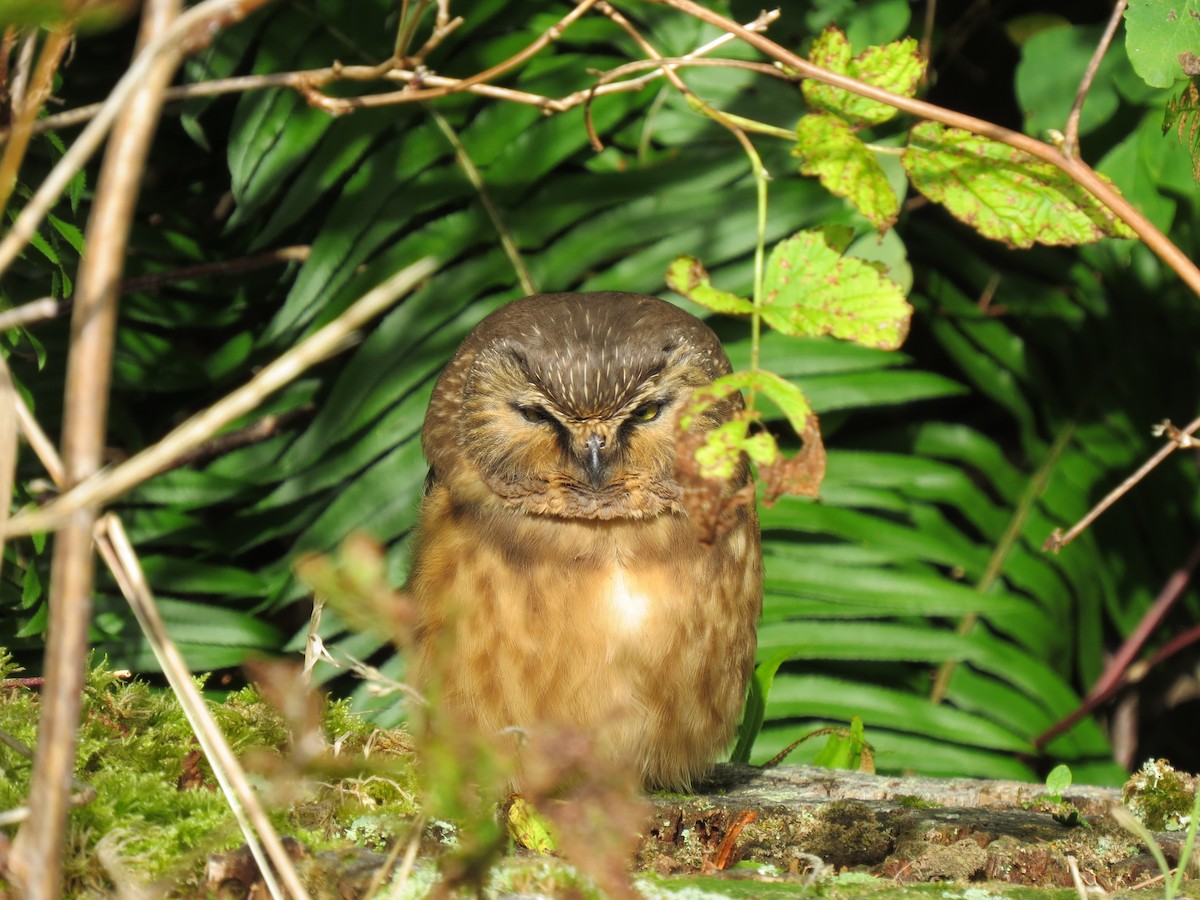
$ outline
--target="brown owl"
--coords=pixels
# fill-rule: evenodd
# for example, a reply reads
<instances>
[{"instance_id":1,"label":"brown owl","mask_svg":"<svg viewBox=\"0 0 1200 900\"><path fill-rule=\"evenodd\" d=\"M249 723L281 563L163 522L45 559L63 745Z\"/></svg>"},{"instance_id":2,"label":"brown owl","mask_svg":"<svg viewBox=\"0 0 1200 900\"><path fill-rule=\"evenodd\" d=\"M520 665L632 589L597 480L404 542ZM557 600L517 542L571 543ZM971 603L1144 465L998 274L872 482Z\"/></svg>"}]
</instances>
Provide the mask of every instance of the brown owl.
<instances>
[{"instance_id":1,"label":"brown owl","mask_svg":"<svg viewBox=\"0 0 1200 900\"><path fill-rule=\"evenodd\" d=\"M482 321L462 344L436 384L424 426L423 449L432 469L417 533L409 589L417 608L416 645L409 677L419 686L437 680L439 700L482 734L566 727L589 736L597 753L637 772L646 786L684 789L709 770L736 728L753 662L762 595L760 539L753 504L738 507L733 525L707 544L685 507L675 470L678 418L693 389L731 371L728 360L713 332L697 318L657 298L621 292L538 294L505 306ZM710 408L692 427L702 433L720 425L743 405L738 394ZM734 491L751 477L746 469L729 488Z\"/></svg>"}]
</instances>

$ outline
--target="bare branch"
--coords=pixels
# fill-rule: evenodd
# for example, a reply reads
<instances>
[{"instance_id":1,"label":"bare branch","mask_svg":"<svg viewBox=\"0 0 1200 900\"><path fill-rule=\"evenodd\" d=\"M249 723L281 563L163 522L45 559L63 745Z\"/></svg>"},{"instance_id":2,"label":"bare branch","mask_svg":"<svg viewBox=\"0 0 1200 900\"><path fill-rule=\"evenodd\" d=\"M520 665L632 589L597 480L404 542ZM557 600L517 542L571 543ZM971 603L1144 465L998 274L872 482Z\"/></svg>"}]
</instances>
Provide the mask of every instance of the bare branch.
<instances>
[{"instance_id":1,"label":"bare branch","mask_svg":"<svg viewBox=\"0 0 1200 900\"><path fill-rule=\"evenodd\" d=\"M121 293L156 289L162 285L200 278L229 276L284 262L303 262L307 260L311 250L308 245L297 245L264 252L247 257L183 267L124 280L120 286Z\"/></svg>"},{"instance_id":2,"label":"bare branch","mask_svg":"<svg viewBox=\"0 0 1200 900\"><path fill-rule=\"evenodd\" d=\"M389 61L381 66L335 66L319 69L233 77L168 88L164 99L172 101L250 92L255 90L286 88L303 92L317 86L326 86L340 80L385 80L447 89L446 94L466 92L495 99L537 107L547 113L565 112L597 96L638 90L662 76L660 67L636 79L580 90L559 99L486 83L471 83L467 80L406 68L393 67L394 63ZM98 114L104 104L96 103L37 119L31 126L32 133L57 130L87 122ZM678 63L691 62L736 39L733 34L725 33L679 59ZM749 31L763 31L781 15L777 9L763 13L745 26ZM419 99L410 90L392 93L395 104ZM778 77L786 77L776 69L765 65L760 68ZM11 133L10 129L0 127L0 141L7 140ZM730 60L729 64L748 65L739 60Z\"/></svg>"},{"instance_id":3,"label":"bare branch","mask_svg":"<svg viewBox=\"0 0 1200 900\"><path fill-rule=\"evenodd\" d=\"M14 121L11 127L11 135L0 158L0 215L4 211L17 183L18 171L32 134L31 127L50 92L61 60L74 37L73 29L68 25L63 26L48 33L27 91L23 86L19 89L20 100L14 99L12 110Z\"/></svg>"},{"instance_id":4,"label":"bare branch","mask_svg":"<svg viewBox=\"0 0 1200 900\"><path fill-rule=\"evenodd\" d=\"M176 645L171 641L131 543L118 517L110 513L96 522L95 539L101 554L112 571L187 718L240 826L265 882L274 897L307 900L308 895L279 836L262 806L254 789L223 736ZM286 895L275 881L276 873L286 886Z\"/></svg>"},{"instance_id":5,"label":"bare branch","mask_svg":"<svg viewBox=\"0 0 1200 900\"><path fill-rule=\"evenodd\" d=\"M88 249L80 264L67 369L62 446L66 483L73 486L98 471L103 451L117 307L117 289L126 253L127 239L146 154L160 114L162 92L178 64L179 55L168 50L158 55L139 54L139 59L150 58L114 128L101 169L86 237ZM51 900L61 896L65 830L69 805L69 780L73 769L90 625L94 569L91 534L96 507L80 505L66 522L54 541L49 596L49 628L43 669L46 679L40 712L36 755L29 793L38 800L16 839L10 863L11 874L28 900ZM144 44L168 32L182 5L181 0L152 0L145 5L139 39ZM23 244L11 240L19 230L16 224L4 244L10 247L9 262Z\"/></svg>"},{"instance_id":6,"label":"bare branch","mask_svg":"<svg viewBox=\"0 0 1200 900\"><path fill-rule=\"evenodd\" d=\"M301 92L310 104L335 115L346 113L358 109L393 105L399 103L439 98L465 89L473 85L484 83L522 64L558 38L571 24L579 19L598 0L581 0L574 8L519 52L490 68L462 80L453 88L418 88L410 86L402 91L348 98L333 98L319 92L315 86L301 87Z\"/></svg>"},{"instance_id":7,"label":"bare branch","mask_svg":"<svg viewBox=\"0 0 1200 900\"><path fill-rule=\"evenodd\" d=\"M1196 544L1181 567L1173 572L1134 630L1110 660L1101 676L1078 708L1038 736L1033 741L1034 747L1043 747L1057 736L1066 732L1082 719L1109 699L1129 681L1130 669L1138 654L1191 583L1191 579L1200 563L1200 544ZM1165 658L1161 650L1155 661Z\"/></svg>"},{"instance_id":8,"label":"bare branch","mask_svg":"<svg viewBox=\"0 0 1200 900\"><path fill-rule=\"evenodd\" d=\"M1160 433L1166 432L1168 426L1173 429L1169 442L1164 445L1130 476L1103 498L1064 534L1058 528L1046 539L1042 549L1056 553L1072 541L1113 504L1138 483L1170 454L1183 445L1186 439L1200 429L1200 418L1196 418L1182 432L1165 422L1159 426Z\"/></svg>"},{"instance_id":9,"label":"bare branch","mask_svg":"<svg viewBox=\"0 0 1200 900\"><path fill-rule=\"evenodd\" d=\"M1178 274L1194 293L1200 296L1200 269L1125 198L1087 165L1077 158L1068 157L1055 147L1004 127L924 101L899 95L847 76L822 69L766 37L751 31L692 0L649 0L673 8L727 31L800 75L886 104L912 115L961 129L1004 143L1058 168L1078 183L1130 227L1153 252Z\"/></svg>"},{"instance_id":10,"label":"bare branch","mask_svg":"<svg viewBox=\"0 0 1200 900\"><path fill-rule=\"evenodd\" d=\"M1074 101L1066 122L1062 150L1067 157L1077 157L1079 153L1078 132L1082 107L1104 56L1112 41L1124 13L1128 0L1119 0L1115 5L1109 21L1103 34L1095 49L1082 78Z\"/></svg>"},{"instance_id":11,"label":"bare branch","mask_svg":"<svg viewBox=\"0 0 1200 900\"><path fill-rule=\"evenodd\" d=\"M44 297L0 313L0 331L26 326L41 321L58 317L70 308L70 303L66 301L59 301L52 297Z\"/></svg>"},{"instance_id":12,"label":"bare branch","mask_svg":"<svg viewBox=\"0 0 1200 900\"><path fill-rule=\"evenodd\" d=\"M167 31L144 47L102 105L93 119L43 181L0 243L0 275L7 269L33 235L41 221L61 195L73 177L98 148L117 116L133 95L146 81L161 59L172 55L185 45L193 45L202 34L202 29L216 21L245 14L266 0L205 0L181 14Z\"/></svg>"},{"instance_id":13,"label":"bare branch","mask_svg":"<svg viewBox=\"0 0 1200 900\"><path fill-rule=\"evenodd\" d=\"M39 510L20 514L10 519L4 533L12 535L51 531L81 509L102 506L151 477L171 467L180 456L194 450L228 424L255 408L264 398L295 379L307 369L341 349L352 332L380 313L430 275L437 266L432 259L426 258L407 267L367 293L337 318L266 366L247 383L205 410L191 417L157 442L114 468L102 471L74 487Z\"/></svg>"}]
</instances>

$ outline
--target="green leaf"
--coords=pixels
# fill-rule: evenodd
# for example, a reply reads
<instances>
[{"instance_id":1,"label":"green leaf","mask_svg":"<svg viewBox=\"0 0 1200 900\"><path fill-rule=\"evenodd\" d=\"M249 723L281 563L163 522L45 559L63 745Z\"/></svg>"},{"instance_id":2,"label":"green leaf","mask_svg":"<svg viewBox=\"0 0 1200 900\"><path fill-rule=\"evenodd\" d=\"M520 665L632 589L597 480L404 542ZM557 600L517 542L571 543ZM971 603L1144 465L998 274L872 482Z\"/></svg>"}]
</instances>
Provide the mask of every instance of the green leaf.
<instances>
[{"instance_id":1,"label":"green leaf","mask_svg":"<svg viewBox=\"0 0 1200 900\"><path fill-rule=\"evenodd\" d=\"M931 200L943 204L952 215L976 229L981 234L1014 247L1027 248L1036 243L1061 246L1088 243L1107 237L1134 237L1133 232L1110 211L1062 171L1005 144L932 122L923 122L914 127L902 159L914 187Z\"/></svg>"},{"instance_id":2,"label":"green leaf","mask_svg":"<svg viewBox=\"0 0 1200 900\"><path fill-rule=\"evenodd\" d=\"M690 300L715 312L730 315L745 315L752 314L754 310L752 301L728 292L717 289L711 285L708 273L700 262L693 257L682 255L671 262L666 275L666 285Z\"/></svg>"},{"instance_id":3,"label":"green leaf","mask_svg":"<svg viewBox=\"0 0 1200 900\"><path fill-rule=\"evenodd\" d=\"M927 698L908 694L891 688L820 676L780 674L776 676L767 714L774 719L808 716L847 721L858 715L871 730L882 728L912 732L952 742L969 743L979 747L1016 752L1029 752L1033 749L1028 738L1014 733L982 717L943 705L934 704Z\"/></svg>"},{"instance_id":4,"label":"green leaf","mask_svg":"<svg viewBox=\"0 0 1200 900\"><path fill-rule=\"evenodd\" d=\"M1021 46L1021 61L1017 69L1015 83L1018 101L1025 119L1025 131L1041 137L1051 129L1064 129L1080 82L1103 32L1103 25L1073 26L1064 22L1061 26L1044 28ZM1114 72L1127 64L1119 53L1106 53L1093 80L1079 119L1079 134L1086 134L1108 123L1120 104L1114 81Z\"/></svg>"},{"instance_id":5,"label":"green leaf","mask_svg":"<svg viewBox=\"0 0 1200 900\"><path fill-rule=\"evenodd\" d=\"M1072 782L1072 775L1070 767L1064 764L1060 764L1052 769L1047 776L1045 782L1047 793L1056 798L1060 798Z\"/></svg>"},{"instance_id":6,"label":"green leaf","mask_svg":"<svg viewBox=\"0 0 1200 900\"><path fill-rule=\"evenodd\" d=\"M1135 71L1148 84L1159 88L1171 87L1180 77L1197 72L1185 72L1180 56L1200 53L1200 0L1130 0L1125 14L1126 36L1126 51Z\"/></svg>"},{"instance_id":7,"label":"green leaf","mask_svg":"<svg viewBox=\"0 0 1200 900\"><path fill-rule=\"evenodd\" d=\"M770 694L772 684L780 665L787 660L787 653L780 653L759 663L756 667L750 682L748 698L742 721L739 726L737 743L730 757L731 761L739 763L748 763L753 746L763 725L766 704Z\"/></svg>"},{"instance_id":8,"label":"green leaf","mask_svg":"<svg viewBox=\"0 0 1200 900\"><path fill-rule=\"evenodd\" d=\"M533 805L520 796L516 796L509 806L506 826L510 838L522 847L541 855L552 854L556 849L557 843L552 825L548 819L535 809Z\"/></svg>"},{"instance_id":9,"label":"green leaf","mask_svg":"<svg viewBox=\"0 0 1200 900\"><path fill-rule=\"evenodd\" d=\"M826 113L817 113L803 116L797 125L797 144L793 152L800 158L800 170L803 174L817 177L828 190L847 199L879 230L885 230L896 222L901 204L875 155L854 133L850 124L838 116Z\"/></svg>"},{"instance_id":10,"label":"green leaf","mask_svg":"<svg viewBox=\"0 0 1200 900\"><path fill-rule=\"evenodd\" d=\"M714 403L740 390L760 392L769 397L784 413L793 429L798 433L803 431L812 412L802 391L796 386L771 372L759 370L736 372L720 377L710 384L696 390L689 405L680 421L684 429L689 428L693 417Z\"/></svg>"},{"instance_id":11,"label":"green leaf","mask_svg":"<svg viewBox=\"0 0 1200 900\"><path fill-rule=\"evenodd\" d=\"M836 73L843 74L906 97L913 97L926 65L918 53L916 39L908 38L879 47L872 47L852 59L850 45L844 33L831 25L814 42L808 58L812 63ZM887 122L899 113L894 107L807 78L801 85L804 98L812 109L831 112L853 123L871 125Z\"/></svg>"},{"instance_id":12,"label":"green leaf","mask_svg":"<svg viewBox=\"0 0 1200 900\"><path fill-rule=\"evenodd\" d=\"M868 346L890 349L898 348L907 334L912 310L897 286L866 262L841 255L827 245L821 232L809 231L799 233L775 246L768 261L764 281L763 319L770 325L786 334L812 336L828 334Z\"/></svg>"}]
</instances>

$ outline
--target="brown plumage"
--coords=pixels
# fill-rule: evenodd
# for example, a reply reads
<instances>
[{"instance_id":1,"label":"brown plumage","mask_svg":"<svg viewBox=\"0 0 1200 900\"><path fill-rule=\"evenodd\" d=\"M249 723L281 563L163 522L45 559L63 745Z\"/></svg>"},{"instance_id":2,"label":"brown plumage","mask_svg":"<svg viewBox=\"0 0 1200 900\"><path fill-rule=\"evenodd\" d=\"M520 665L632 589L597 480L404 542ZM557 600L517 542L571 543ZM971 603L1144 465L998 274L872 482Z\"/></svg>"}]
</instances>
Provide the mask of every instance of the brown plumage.
<instances>
[{"instance_id":1,"label":"brown plumage","mask_svg":"<svg viewBox=\"0 0 1200 900\"><path fill-rule=\"evenodd\" d=\"M647 786L687 788L728 745L738 722L754 654L756 625L761 606L761 552L753 505L739 507L735 525L707 546L681 502L683 492L674 475L678 416L692 389L730 371L728 361L712 330L690 314L652 296L606 292L534 295L490 314L467 338L436 383L423 431L423 447L432 471L422 510L408 588L419 610L411 678L418 686L437 681L439 697L469 726L484 734L567 726L589 735L598 754L636 770ZM742 405L737 395L713 407L692 427L709 431Z\"/></svg>"}]
</instances>

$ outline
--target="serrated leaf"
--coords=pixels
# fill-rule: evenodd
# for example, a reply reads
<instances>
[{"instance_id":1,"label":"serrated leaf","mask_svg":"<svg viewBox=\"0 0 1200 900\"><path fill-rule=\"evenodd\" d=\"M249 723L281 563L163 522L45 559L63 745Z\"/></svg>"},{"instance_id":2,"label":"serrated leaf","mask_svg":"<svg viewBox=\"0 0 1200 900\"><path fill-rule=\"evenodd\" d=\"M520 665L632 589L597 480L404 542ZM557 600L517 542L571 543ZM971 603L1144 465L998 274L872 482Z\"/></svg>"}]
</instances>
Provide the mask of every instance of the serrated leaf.
<instances>
[{"instance_id":1,"label":"serrated leaf","mask_svg":"<svg viewBox=\"0 0 1200 900\"><path fill-rule=\"evenodd\" d=\"M912 309L897 286L864 261L842 256L826 244L821 232L809 231L799 233L775 246L768 261L764 281L763 319L772 327L787 334L799 336L831 335L868 346L890 349L898 347L907 335Z\"/></svg>"},{"instance_id":2,"label":"serrated leaf","mask_svg":"<svg viewBox=\"0 0 1200 900\"><path fill-rule=\"evenodd\" d=\"M811 63L836 73L843 74L906 97L914 95L926 65L918 53L916 39L908 38L878 47L872 47L852 59L850 45L844 33L831 25L815 40L809 55ZM811 109L828 111L857 124L872 125L887 122L899 113L894 107L807 78L800 87Z\"/></svg>"},{"instance_id":3,"label":"serrated leaf","mask_svg":"<svg viewBox=\"0 0 1200 900\"><path fill-rule=\"evenodd\" d=\"M922 122L913 128L902 161L914 187L984 236L1021 249L1037 243L1055 246L1070 246L1094 242L1104 237L1135 237L1131 230L1088 192L1059 169L1005 144L932 122Z\"/></svg>"},{"instance_id":4,"label":"serrated leaf","mask_svg":"<svg viewBox=\"0 0 1200 900\"><path fill-rule=\"evenodd\" d=\"M1193 178L1200 183L1200 114L1200 77L1191 77L1177 96L1168 100L1164 114L1162 129L1164 135L1174 129L1180 142L1186 146L1191 157Z\"/></svg>"},{"instance_id":5,"label":"serrated leaf","mask_svg":"<svg viewBox=\"0 0 1200 900\"><path fill-rule=\"evenodd\" d=\"M799 433L805 428L812 411L802 391L792 383L771 372L759 370L735 372L718 378L711 384L697 389L693 394L692 400L680 420L681 427L686 430L690 427L693 417L720 400L738 391L761 392L772 400L784 413L793 429Z\"/></svg>"},{"instance_id":6,"label":"serrated leaf","mask_svg":"<svg viewBox=\"0 0 1200 900\"><path fill-rule=\"evenodd\" d=\"M802 117L797 125L797 144L792 153L800 158L800 170L803 175L816 176L829 191L848 200L881 232L894 224L899 214L900 203L874 153L854 134L851 125L845 120L830 113L816 113Z\"/></svg>"},{"instance_id":7,"label":"serrated leaf","mask_svg":"<svg viewBox=\"0 0 1200 900\"><path fill-rule=\"evenodd\" d=\"M754 306L750 300L716 288L711 285L708 273L702 264L693 257L682 255L672 261L667 271L666 282L668 287L694 302L718 313L737 315L753 314Z\"/></svg>"},{"instance_id":8,"label":"serrated leaf","mask_svg":"<svg viewBox=\"0 0 1200 900\"><path fill-rule=\"evenodd\" d=\"M47 221L71 246L78 253L82 255L84 251L84 235L78 227L55 216L55 215L47 213Z\"/></svg>"},{"instance_id":9,"label":"serrated leaf","mask_svg":"<svg viewBox=\"0 0 1200 900\"><path fill-rule=\"evenodd\" d=\"M1180 60L1180 55L1200 52L1200 0L1130 0L1125 15L1127 53L1134 70L1146 83L1159 88L1171 87L1185 72Z\"/></svg>"}]
</instances>

